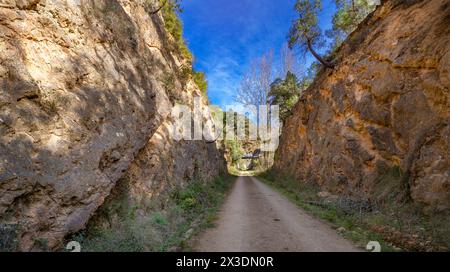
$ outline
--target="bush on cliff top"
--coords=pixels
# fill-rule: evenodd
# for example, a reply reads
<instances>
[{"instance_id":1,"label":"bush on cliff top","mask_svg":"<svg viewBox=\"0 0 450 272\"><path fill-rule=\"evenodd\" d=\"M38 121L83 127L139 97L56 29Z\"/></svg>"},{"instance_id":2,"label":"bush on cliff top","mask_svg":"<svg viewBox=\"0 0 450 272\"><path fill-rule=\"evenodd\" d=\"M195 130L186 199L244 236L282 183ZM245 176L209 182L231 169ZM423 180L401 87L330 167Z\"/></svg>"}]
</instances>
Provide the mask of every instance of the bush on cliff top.
<instances>
[{"instance_id":1,"label":"bush on cliff top","mask_svg":"<svg viewBox=\"0 0 450 272\"><path fill-rule=\"evenodd\" d=\"M175 41L175 45L176 49L184 58L190 62L194 59L192 54L188 48L185 41L183 37L183 23L179 18L177 13L182 11L179 5L179 1L167 1L162 9L162 13L167 31L171 34Z\"/></svg>"},{"instance_id":2,"label":"bush on cliff top","mask_svg":"<svg viewBox=\"0 0 450 272\"><path fill-rule=\"evenodd\" d=\"M180 7L180 0L170 0L165 2L164 4L164 0L160 2L165 5L163 6L162 11L166 29L175 40L175 49L183 58L187 60L191 67L194 58L192 54L186 44L186 42L183 37L183 23L179 18L178 13L182 11ZM199 88L203 96L207 98L207 92L208 84L204 73L197 71L192 68L188 69L188 71L195 83Z\"/></svg>"}]
</instances>

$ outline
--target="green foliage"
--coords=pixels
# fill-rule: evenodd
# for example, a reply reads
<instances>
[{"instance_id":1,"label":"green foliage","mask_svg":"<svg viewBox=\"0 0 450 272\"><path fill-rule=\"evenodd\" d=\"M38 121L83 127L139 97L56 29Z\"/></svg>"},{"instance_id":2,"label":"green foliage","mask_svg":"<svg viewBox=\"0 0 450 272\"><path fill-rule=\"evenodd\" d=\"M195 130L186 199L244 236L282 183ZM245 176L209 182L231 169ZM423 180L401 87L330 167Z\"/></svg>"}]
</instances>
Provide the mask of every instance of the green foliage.
<instances>
[{"instance_id":1,"label":"green foliage","mask_svg":"<svg viewBox=\"0 0 450 272\"><path fill-rule=\"evenodd\" d=\"M174 91L175 87L176 87L175 82L175 77L171 74L166 74L162 80L163 85L166 90L171 92Z\"/></svg>"},{"instance_id":2,"label":"green foliage","mask_svg":"<svg viewBox=\"0 0 450 272\"><path fill-rule=\"evenodd\" d=\"M358 26L376 7L370 3L372 1L364 0L335 0L337 11L333 17L333 26L332 30L328 31L327 35L334 40L333 49L337 48L345 39L349 34L355 30Z\"/></svg>"},{"instance_id":3,"label":"green foliage","mask_svg":"<svg viewBox=\"0 0 450 272\"><path fill-rule=\"evenodd\" d=\"M223 130L222 134L224 139L228 139L224 142L225 148L230 156L231 162L231 167L236 167L239 163L245 153L243 146L247 142L244 140L237 140L237 137L233 137L227 134L228 126L230 126L229 130L233 130L233 132L228 131L229 132L236 136L238 132L238 128L248 136L250 135L250 129L255 135L257 129L255 124L246 116L233 111L231 111L224 113L220 108L216 108L213 113L216 122L223 122ZM232 120L227 119L232 116Z\"/></svg>"},{"instance_id":4,"label":"green foliage","mask_svg":"<svg viewBox=\"0 0 450 272\"><path fill-rule=\"evenodd\" d=\"M183 190L175 193L173 197L176 201L177 205L184 210L189 211L193 210L200 207L201 203L198 200L202 194L204 189L204 185L199 182L194 182L190 184L189 185L189 186Z\"/></svg>"},{"instance_id":5,"label":"green foliage","mask_svg":"<svg viewBox=\"0 0 450 272\"><path fill-rule=\"evenodd\" d=\"M186 59L192 63L193 58L192 54L188 48L184 40L183 35L183 25L177 14L179 12L181 12L180 6L178 1L169 0L162 9L163 19L164 17L165 26L167 30L171 35L174 39L175 43L175 49ZM164 0L162 0L161 5L162 3Z\"/></svg>"},{"instance_id":6,"label":"green foliage","mask_svg":"<svg viewBox=\"0 0 450 272\"><path fill-rule=\"evenodd\" d=\"M146 246L153 247L156 239L154 239L151 221L138 222L133 218L124 218L112 228L98 228L91 230L87 234L83 233L79 233L70 239L79 242L84 252L140 252L146 250Z\"/></svg>"},{"instance_id":7,"label":"green foliage","mask_svg":"<svg viewBox=\"0 0 450 272\"><path fill-rule=\"evenodd\" d=\"M297 46L304 55L309 51L317 60L327 67L331 67L333 65L322 58L315 50L325 47L325 41L318 23L318 14L322 8L321 0L297 0L295 7L298 17L293 23L290 29L288 37L288 43L290 48Z\"/></svg>"},{"instance_id":8,"label":"green foliage","mask_svg":"<svg viewBox=\"0 0 450 272\"><path fill-rule=\"evenodd\" d=\"M203 72L201 72L194 70L190 64L188 65L183 65L179 68L178 75L178 76L180 80L183 85L186 85L189 80L192 79L196 85L197 85L200 90L203 97L207 98L207 95L208 83Z\"/></svg>"},{"instance_id":9,"label":"green foliage","mask_svg":"<svg viewBox=\"0 0 450 272\"><path fill-rule=\"evenodd\" d=\"M231 186L233 177L229 176L221 176L212 181L207 183L200 181L193 181L184 188L175 188L170 195L166 195L159 199L152 200L148 207L142 206L137 207L128 205L126 196L117 198L116 203L112 202L106 203L112 207L105 207L101 209L120 211L115 217L117 222L108 227L102 226L92 227L85 231L77 234L69 239L80 242L83 251L90 252L130 252L153 251L166 251L176 248L188 249L187 239L192 237L185 237L188 230L193 229L195 235L203 228L210 227L220 206L223 201L228 190ZM158 201L160 205L153 205Z\"/></svg>"},{"instance_id":10,"label":"green foliage","mask_svg":"<svg viewBox=\"0 0 450 272\"><path fill-rule=\"evenodd\" d=\"M193 75L193 79L196 84L199 88L202 93L206 98L207 95L208 83L203 72L199 72L194 70L192 71Z\"/></svg>"},{"instance_id":11,"label":"green foliage","mask_svg":"<svg viewBox=\"0 0 450 272\"><path fill-rule=\"evenodd\" d=\"M230 122L233 123L233 131L234 135L237 135L238 131L238 129L242 129L242 124L244 124L244 127L246 136L250 136L250 128L254 131L258 130L257 129L256 124L247 116L234 111L230 111L225 114L224 115L224 128L226 128ZM228 120L227 118L234 115L234 119L232 120ZM226 135L226 130L224 133L225 137Z\"/></svg>"},{"instance_id":12,"label":"green foliage","mask_svg":"<svg viewBox=\"0 0 450 272\"><path fill-rule=\"evenodd\" d=\"M316 61L317 62L313 62L307 70L306 73L301 79L298 84L301 91L302 92L303 92L309 88L310 86L314 81L321 68L322 67L320 63Z\"/></svg>"},{"instance_id":13,"label":"green foliage","mask_svg":"<svg viewBox=\"0 0 450 272\"><path fill-rule=\"evenodd\" d=\"M157 212L152 216L152 222L157 225L161 226L165 226L169 224L166 217L161 213Z\"/></svg>"},{"instance_id":14,"label":"green foliage","mask_svg":"<svg viewBox=\"0 0 450 272\"><path fill-rule=\"evenodd\" d=\"M52 113L56 113L58 109L57 102L54 100L50 100L48 103L48 111Z\"/></svg>"},{"instance_id":15,"label":"green foliage","mask_svg":"<svg viewBox=\"0 0 450 272\"><path fill-rule=\"evenodd\" d=\"M319 26L318 18L318 14L321 10L322 5L320 0L297 0L295 7L298 17L293 23L289 32L288 41L291 48L297 46L304 55L308 51L323 65L330 68L334 66L333 63L322 57L314 50L326 47L326 41ZM325 31L328 37L334 40L329 48L331 53L337 49L350 33L354 31L361 22L374 10L376 6L370 4L369 0L335 0L337 10L333 17L333 28Z\"/></svg>"},{"instance_id":16,"label":"green foliage","mask_svg":"<svg viewBox=\"0 0 450 272\"><path fill-rule=\"evenodd\" d=\"M191 79L193 72L192 67L189 65L183 65L179 67L178 72L178 77L183 85L186 85L189 79Z\"/></svg>"},{"instance_id":17,"label":"green foliage","mask_svg":"<svg viewBox=\"0 0 450 272\"><path fill-rule=\"evenodd\" d=\"M322 9L322 5L320 0L297 0L295 5L295 9L297 12L298 18L294 21L289 33L289 39L288 41L291 48L297 44L304 47L306 46L308 41L311 41L314 45L321 37L321 30L318 24L318 12Z\"/></svg>"},{"instance_id":18,"label":"green foliage","mask_svg":"<svg viewBox=\"0 0 450 272\"><path fill-rule=\"evenodd\" d=\"M262 173L259 178L283 194L299 206L315 216L328 221L335 228L344 227L345 231L342 234L364 248L369 241L377 241L381 243L383 252L387 251L410 250L418 250L422 251L426 249L443 250L450 248L450 231L448 227L449 218L445 216L430 216L420 213L418 207L410 202L399 201L398 196L399 183L402 179L403 174L398 167L388 169L380 175L375 193L378 203L370 210L362 211L358 208L346 209L345 204L349 196L339 196L338 200L333 201L321 199L317 194L322 190L315 184L309 184L289 177L281 176L273 171ZM379 232L378 229L390 229L390 232ZM387 187L380 191L378 186ZM379 201L381 195L384 201ZM428 243L428 249L423 245ZM409 244L415 240L416 244ZM389 183L393 183L390 187Z\"/></svg>"},{"instance_id":19,"label":"green foliage","mask_svg":"<svg viewBox=\"0 0 450 272\"><path fill-rule=\"evenodd\" d=\"M236 176L240 176L241 174L240 170L238 170L236 166L232 165L231 165L228 170L230 174Z\"/></svg>"},{"instance_id":20,"label":"green foliage","mask_svg":"<svg viewBox=\"0 0 450 272\"><path fill-rule=\"evenodd\" d=\"M291 114L292 109L298 101L299 97L301 93L301 87L296 76L292 73L288 72L284 80L280 79L276 79L271 85L271 89L269 93L269 104L274 105L278 105L280 108L280 116L283 121Z\"/></svg>"},{"instance_id":21,"label":"green foliage","mask_svg":"<svg viewBox=\"0 0 450 272\"><path fill-rule=\"evenodd\" d=\"M232 165L234 165L238 162L239 162L243 155L244 155L244 150L243 152L242 146L240 142L235 140L229 140L225 142L227 150L229 150L232 161Z\"/></svg>"},{"instance_id":22,"label":"green foliage","mask_svg":"<svg viewBox=\"0 0 450 272\"><path fill-rule=\"evenodd\" d=\"M377 234L366 229L362 228L358 217L353 214L348 214L344 212L336 205L330 203L326 205L313 205L312 203L318 200L317 193L321 190L316 185L304 183L288 177L281 177L272 171L270 171L260 175L260 179L284 195L300 207L314 216L327 221L336 229L340 227L346 227L346 232L342 234L347 238L352 240L363 249L369 241L377 241L381 243L383 252L388 251L393 251L392 247Z\"/></svg>"},{"instance_id":23,"label":"green foliage","mask_svg":"<svg viewBox=\"0 0 450 272\"><path fill-rule=\"evenodd\" d=\"M179 53L182 57L189 62L185 65L181 66L178 72L178 76L183 84L186 84L188 80L192 77L192 78L201 91L202 95L207 98L207 92L208 84L205 78L205 74L202 72L196 71L192 68L193 56L186 44L186 43L183 37L183 26L182 22L179 18L178 13L182 12L180 5L180 0L160 0L160 5L164 4L162 11L166 29L174 39L174 50ZM174 84L166 84L170 87Z\"/></svg>"},{"instance_id":24,"label":"green foliage","mask_svg":"<svg viewBox=\"0 0 450 272\"><path fill-rule=\"evenodd\" d=\"M211 105L210 108L211 115L215 124L218 126L223 126L225 119L225 114L220 107L215 105Z\"/></svg>"}]
</instances>

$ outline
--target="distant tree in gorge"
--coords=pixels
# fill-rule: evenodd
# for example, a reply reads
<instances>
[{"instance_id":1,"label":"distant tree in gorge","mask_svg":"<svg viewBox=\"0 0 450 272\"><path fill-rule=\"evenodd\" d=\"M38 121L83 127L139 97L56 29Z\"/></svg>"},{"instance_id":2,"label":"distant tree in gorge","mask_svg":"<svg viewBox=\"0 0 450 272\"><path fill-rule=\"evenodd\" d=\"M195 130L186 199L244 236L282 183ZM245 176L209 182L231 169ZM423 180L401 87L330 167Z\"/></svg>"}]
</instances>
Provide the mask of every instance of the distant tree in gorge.
<instances>
[{"instance_id":1,"label":"distant tree in gorge","mask_svg":"<svg viewBox=\"0 0 450 272\"><path fill-rule=\"evenodd\" d=\"M300 95L302 90L301 85L298 80L295 74L291 72L287 72L286 78L283 80L279 78L274 81L271 85L271 89L269 93L268 100L269 105L278 105L280 109L280 118L284 121L291 113L292 109L298 101Z\"/></svg>"},{"instance_id":2,"label":"distant tree in gorge","mask_svg":"<svg viewBox=\"0 0 450 272\"><path fill-rule=\"evenodd\" d=\"M322 9L321 0L297 0L295 7L298 15L297 19L293 21L288 37L289 47L293 48L297 46L304 54L309 51L321 64L328 68L333 68L334 66L332 63L326 60L318 54L316 50L325 46L325 41L318 23L318 12Z\"/></svg>"}]
</instances>

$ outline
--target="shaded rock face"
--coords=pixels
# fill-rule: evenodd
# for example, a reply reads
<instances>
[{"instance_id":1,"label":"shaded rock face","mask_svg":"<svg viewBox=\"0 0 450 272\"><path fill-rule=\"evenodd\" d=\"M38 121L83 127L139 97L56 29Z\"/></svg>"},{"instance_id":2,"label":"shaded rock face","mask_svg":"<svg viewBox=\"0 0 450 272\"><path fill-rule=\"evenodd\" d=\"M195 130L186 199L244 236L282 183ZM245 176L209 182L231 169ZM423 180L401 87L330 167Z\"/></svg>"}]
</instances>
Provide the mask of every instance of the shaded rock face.
<instances>
[{"instance_id":1,"label":"shaded rock face","mask_svg":"<svg viewBox=\"0 0 450 272\"><path fill-rule=\"evenodd\" d=\"M303 96L284 126L280 146L276 156L275 169L307 182L312 182L337 193L357 193L376 200L384 195L377 195L380 186L393 186L385 175L393 169L399 169L401 173L399 188L408 197L424 206L426 212L448 212L450 208L450 95L450 2L446 0L421 1L385 1L349 38L337 53L337 65L334 70L322 71L314 83Z\"/></svg>"},{"instance_id":2,"label":"shaded rock face","mask_svg":"<svg viewBox=\"0 0 450 272\"><path fill-rule=\"evenodd\" d=\"M223 157L216 146L202 142L173 143L169 138L170 114L174 101L191 104L194 96L199 96L201 91L191 82L183 84L175 77L185 61L175 53L168 50L174 42L166 32L161 14L149 16L143 3L149 1L103 0L46 1L0 0L0 226L16 227L18 247L22 250L33 250L58 248L65 236L83 228L92 215L104 201L120 178L126 175L131 176L136 184L142 184L152 194L157 194L172 182L182 183L195 174L206 181L217 175L224 165ZM184 160L196 161L195 167ZM173 82L167 83L167 78L173 78Z\"/></svg>"}]
</instances>

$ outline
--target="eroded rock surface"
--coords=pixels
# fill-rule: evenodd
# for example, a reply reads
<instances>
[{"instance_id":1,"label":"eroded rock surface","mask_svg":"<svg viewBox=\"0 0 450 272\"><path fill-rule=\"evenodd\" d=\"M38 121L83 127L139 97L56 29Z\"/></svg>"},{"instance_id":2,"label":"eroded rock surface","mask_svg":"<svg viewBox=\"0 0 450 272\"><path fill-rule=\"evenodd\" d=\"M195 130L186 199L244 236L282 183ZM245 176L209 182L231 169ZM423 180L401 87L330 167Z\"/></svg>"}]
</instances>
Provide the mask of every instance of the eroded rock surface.
<instances>
[{"instance_id":1,"label":"eroded rock surface","mask_svg":"<svg viewBox=\"0 0 450 272\"><path fill-rule=\"evenodd\" d=\"M337 65L334 70L326 70L317 77L315 82L303 96L285 125L276 158L275 169L304 181L316 183L330 191L338 193L362 194L375 200L385 197L381 192L400 190L424 207L426 212L445 212L450 210L450 60L450 2L446 0L417 1L385 1L349 38L337 53ZM400 170L402 178L388 177L396 169Z\"/></svg>"},{"instance_id":2,"label":"eroded rock surface","mask_svg":"<svg viewBox=\"0 0 450 272\"><path fill-rule=\"evenodd\" d=\"M166 128L171 121L169 115L175 101L191 104L194 96L200 96L200 91L192 82L185 84L176 78L180 67L187 62L172 50L173 39L166 32L161 14L149 15L144 6L150 1L106 0L75 0L71 1L41 0L0 0L0 222L8 227L17 226L19 250L57 249L64 237L83 228L92 215L104 201L118 180L125 175L131 176L152 194L157 194L171 183L188 181L194 175L208 181L224 168L223 157L215 144L200 142L177 143L170 141Z\"/></svg>"}]
</instances>

